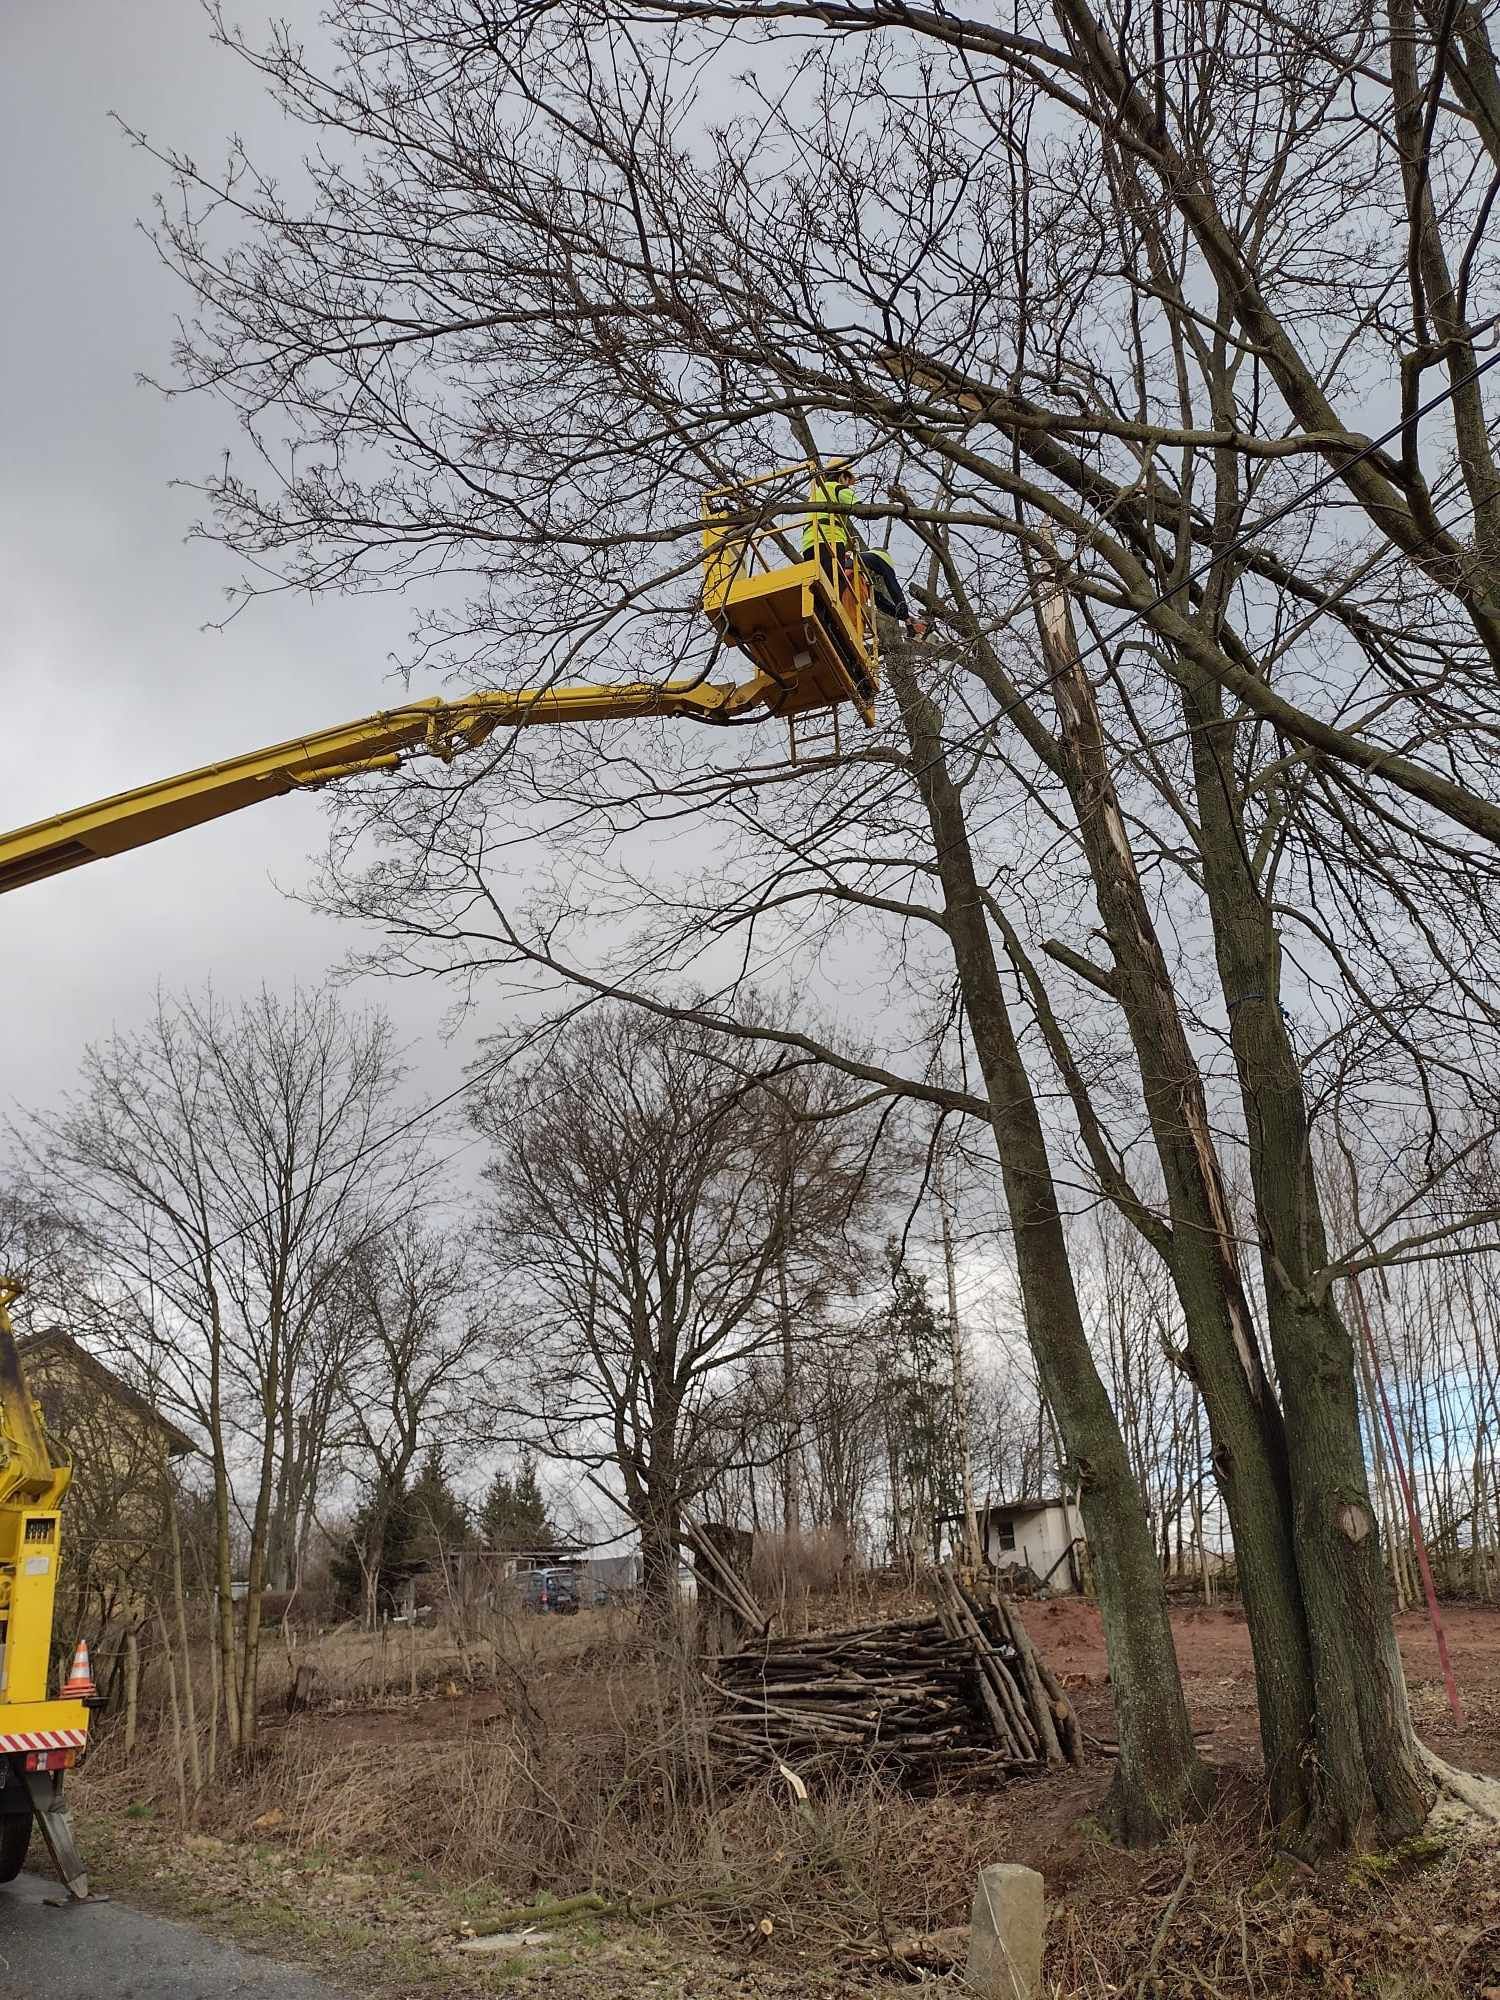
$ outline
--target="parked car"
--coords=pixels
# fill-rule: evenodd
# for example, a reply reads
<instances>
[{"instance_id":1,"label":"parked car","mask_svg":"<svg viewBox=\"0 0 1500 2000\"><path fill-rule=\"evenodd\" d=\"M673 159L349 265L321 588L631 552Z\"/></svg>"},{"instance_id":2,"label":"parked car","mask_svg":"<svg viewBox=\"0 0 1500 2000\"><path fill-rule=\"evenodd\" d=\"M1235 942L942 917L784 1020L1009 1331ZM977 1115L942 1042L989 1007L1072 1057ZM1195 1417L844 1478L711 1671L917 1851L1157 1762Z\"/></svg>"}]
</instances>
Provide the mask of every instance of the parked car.
<instances>
[{"instance_id":1,"label":"parked car","mask_svg":"<svg viewBox=\"0 0 1500 2000\"><path fill-rule=\"evenodd\" d=\"M562 1615L576 1614L580 1608L576 1574L569 1570L553 1567L524 1572L520 1579L523 1608L539 1613L551 1612Z\"/></svg>"}]
</instances>

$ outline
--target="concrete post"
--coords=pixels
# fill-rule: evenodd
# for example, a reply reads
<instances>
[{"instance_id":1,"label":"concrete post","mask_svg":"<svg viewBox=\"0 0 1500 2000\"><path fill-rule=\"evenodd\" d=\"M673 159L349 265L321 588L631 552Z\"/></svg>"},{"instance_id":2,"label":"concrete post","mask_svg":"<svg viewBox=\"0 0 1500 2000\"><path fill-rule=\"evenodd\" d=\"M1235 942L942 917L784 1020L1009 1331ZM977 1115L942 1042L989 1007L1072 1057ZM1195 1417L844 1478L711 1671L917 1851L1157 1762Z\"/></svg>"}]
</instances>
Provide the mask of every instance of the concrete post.
<instances>
[{"instance_id":1,"label":"concrete post","mask_svg":"<svg viewBox=\"0 0 1500 2000\"><path fill-rule=\"evenodd\" d=\"M1016 1864L994 1864L981 1869L972 1910L967 1983L972 1992L986 2000L1037 2000L1041 1987L1042 1946L1045 1914L1043 1877L1035 1870Z\"/></svg>"}]
</instances>

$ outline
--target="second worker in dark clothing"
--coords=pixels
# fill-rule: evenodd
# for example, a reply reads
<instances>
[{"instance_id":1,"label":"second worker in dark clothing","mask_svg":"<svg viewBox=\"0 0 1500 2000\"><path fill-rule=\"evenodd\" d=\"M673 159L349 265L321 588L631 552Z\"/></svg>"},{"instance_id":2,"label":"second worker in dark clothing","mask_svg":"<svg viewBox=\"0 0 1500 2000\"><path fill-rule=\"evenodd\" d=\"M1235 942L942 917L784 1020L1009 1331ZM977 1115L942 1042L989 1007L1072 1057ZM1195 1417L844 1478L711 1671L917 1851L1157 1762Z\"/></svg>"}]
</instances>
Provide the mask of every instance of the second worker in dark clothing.
<instances>
[{"instance_id":1,"label":"second worker in dark clothing","mask_svg":"<svg viewBox=\"0 0 1500 2000\"><path fill-rule=\"evenodd\" d=\"M859 556L871 579L877 608L883 614L901 621L911 637L921 637L925 627L913 614L894 566L883 552L863 547Z\"/></svg>"}]
</instances>

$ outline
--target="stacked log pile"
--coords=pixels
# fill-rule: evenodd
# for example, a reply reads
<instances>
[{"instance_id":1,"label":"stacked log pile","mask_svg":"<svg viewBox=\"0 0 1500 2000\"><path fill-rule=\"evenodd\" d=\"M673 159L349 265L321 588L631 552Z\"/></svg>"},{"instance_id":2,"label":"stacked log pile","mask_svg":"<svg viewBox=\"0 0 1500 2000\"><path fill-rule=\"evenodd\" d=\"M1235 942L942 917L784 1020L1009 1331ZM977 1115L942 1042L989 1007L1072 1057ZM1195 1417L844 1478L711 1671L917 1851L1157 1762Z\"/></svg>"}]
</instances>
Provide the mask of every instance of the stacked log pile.
<instances>
[{"instance_id":1,"label":"stacked log pile","mask_svg":"<svg viewBox=\"0 0 1500 2000\"><path fill-rule=\"evenodd\" d=\"M1007 1776L1083 1759L1082 1735L1074 1712L1059 1683L1036 1654L1014 1608L992 1589L980 1594L941 1571L936 1617L898 1620L799 1638L768 1639L705 1663L708 1684L716 1705L708 1723L708 1740L718 1772L731 1781L764 1775L768 1763L786 1763L803 1778L827 1776L856 1763L879 1764L916 1789L948 1777Z\"/></svg>"}]
</instances>

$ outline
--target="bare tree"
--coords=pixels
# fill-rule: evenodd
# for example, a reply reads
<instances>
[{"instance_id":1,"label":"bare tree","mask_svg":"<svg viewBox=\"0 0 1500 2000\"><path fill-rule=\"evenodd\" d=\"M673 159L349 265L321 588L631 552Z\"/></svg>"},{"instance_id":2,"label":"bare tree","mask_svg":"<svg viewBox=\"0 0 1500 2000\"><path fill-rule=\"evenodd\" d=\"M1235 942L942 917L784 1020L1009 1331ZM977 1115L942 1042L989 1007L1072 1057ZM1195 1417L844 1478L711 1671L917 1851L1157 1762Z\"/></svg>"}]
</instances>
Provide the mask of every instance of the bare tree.
<instances>
[{"instance_id":1,"label":"bare tree","mask_svg":"<svg viewBox=\"0 0 1500 2000\"><path fill-rule=\"evenodd\" d=\"M418 0L346 0L333 14L345 66L328 78L285 36L253 55L292 116L340 135L299 204L236 161L220 183L184 160L160 240L200 303L178 355L186 379L230 398L275 478L226 471L208 486L216 534L297 585L385 585L431 561L474 579L466 602L438 601L423 645L455 669L654 671L678 658L694 631L697 488L837 442L866 473L860 527L920 561L934 641L890 666L900 717L840 769L768 769L723 746L697 764L582 747L507 756L451 787L426 777L355 813L401 842L372 874L336 878L330 900L380 918L404 967L530 966L841 1066L861 1082L989 1125L1007 1182L1009 1223L1040 1374L1077 1471L1092 1479L1122 1668L1133 1645L1169 1805L1198 1789L1125 1453L1088 1348L1065 1239L1064 1182L1116 1202L1171 1269L1248 1590L1275 1811L1313 1845L1409 1831L1427 1803L1390 1623L1339 1283L1355 1269L1426 1256L1492 1210L1406 1226L1411 1187L1383 1226L1334 1254L1310 1157L1320 1102L1398 1087L1428 1122L1428 1192L1451 1167L1454 1106L1496 1113L1483 1082L1494 1045L1498 477L1487 405L1491 213L1500 155L1484 21L1363 5L1266 20L1254 7L1095 11L1079 0L978 20L882 0L687 0L486 9L434 23ZM640 967L689 966L706 938L794 942L831 963L861 925L907 1012L882 1055L848 1061L809 1033L669 1000ZM616 869L631 948L602 968L585 897L514 910L485 846L489 812L522 797L564 806L568 840L709 812L733 840L668 893ZM695 111L755 37L801 14L796 88L765 92L748 127ZM956 1091L934 1080L946 1036L972 1044L983 1089ZM1243 1157L1252 1221L1236 1224L1226 1147ZM1384 396L1402 425L1371 437L1361 411ZM768 522L796 511L790 482L762 489ZM1145 1126L1165 1196L1132 1170ZM1072 1127L1046 1100L1056 1075Z\"/></svg>"},{"instance_id":2,"label":"bare tree","mask_svg":"<svg viewBox=\"0 0 1500 2000\"><path fill-rule=\"evenodd\" d=\"M624 1506L641 1537L645 1598L659 1616L673 1605L682 1512L713 1479L720 1421L750 1359L783 1339L780 1273L824 1245L837 1247L857 1202L865 1133L823 1107L792 1149L784 1131L798 1099L780 1097L785 1078L774 1061L742 1073L710 1036L619 1008L588 1017L558 1038L547 1059L488 1095L479 1119L492 1144L490 1254L505 1285L523 1364L524 1400L516 1415L549 1455L577 1464Z\"/></svg>"},{"instance_id":3,"label":"bare tree","mask_svg":"<svg viewBox=\"0 0 1500 2000\"><path fill-rule=\"evenodd\" d=\"M476 1279L473 1255L458 1233L409 1215L397 1227L364 1245L346 1262L325 1309L339 1327L336 1413L324 1437L368 1495L360 1516L366 1619L373 1626L378 1616L377 1589L388 1526L420 1458L436 1445L451 1450L488 1443L498 1388L491 1306Z\"/></svg>"},{"instance_id":4,"label":"bare tree","mask_svg":"<svg viewBox=\"0 0 1500 2000\"><path fill-rule=\"evenodd\" d=\"M79 1087L59 1111L33 1115L26 1139L35 1168L68 1193L68 1218L93 1251L92 1288L74 1302L79 1320L124 1357L157 1399L204 1435L213 1475L218 1640L230 1747L248 1754L256 1737L260 1614L281 1476L288 1456L321 1460L324 1440L306 1435L307 1421L328 1422L332 1407L318 1380L329 1297L348 1265L391 1228L412 1199L414 1159L389 1140L401 1129L392 1099L402 1073L384 1017L350 1016L329 992L298 993L286 1002L264 993L232 1008L211 995L160 1002L148 1026L88 1050ZM239 1631L231 1589L231 1546L243 1494L248 1584Z\"/></svg>"}]
</instances>

